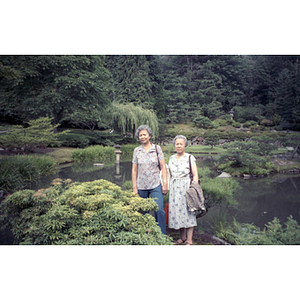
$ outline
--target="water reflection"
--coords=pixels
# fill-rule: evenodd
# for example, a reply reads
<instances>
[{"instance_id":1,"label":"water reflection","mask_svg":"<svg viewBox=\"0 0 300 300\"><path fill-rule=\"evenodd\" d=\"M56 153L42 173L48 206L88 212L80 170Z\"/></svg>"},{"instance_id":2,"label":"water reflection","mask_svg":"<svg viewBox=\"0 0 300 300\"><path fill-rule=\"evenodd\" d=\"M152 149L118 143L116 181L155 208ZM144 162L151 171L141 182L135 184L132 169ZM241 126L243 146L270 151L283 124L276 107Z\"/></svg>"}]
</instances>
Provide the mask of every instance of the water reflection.
<instances>
[{"instance_id":1,"label":"water reflection","mask_svg":"<svg viewBox=\"0 0 300 300\"><path fill-rule=\"evenodd\" d=\"M290 175L280 174L273 176L269 176L266 178L255 178L246 180L239 178L233 179L238 181L242 188L234 196L238 203L236 207L221 208L219 207L211 208L208 214L202 218L198 219L198 224L203 228L207 228L212 214L217 214L226 210L229 220L235 217L238 222L245 223L252 223L262 229L267 222L272 221L275 217L279 218L282 224L286 222L288 216L292 215L295 220L300 224L300 216L298 212L300 211L300 175ZM99 179L105 179L121 186L127 181L131 180L131 161L122 161L118 164L114 161L106 163L103 167L96 167L91 163L69 165L61 168L57 174L42 179L37 182L29 184L27 188L36 190L40 188L45 188L49 187L52 180L58 177L64 179L70 178L74 181L82 182L91 181ZM206 167L213 168L215 157L209 156L199 156L195 155L197 158L197 165L200 167Z\"/></svg>"},{"instance_id":2,"label":"water reflection","mask_svg":"<svg viewBox=\"0 0 300 300\"><path fill-rule=\"evenodd\" d=\"M66 179L69 178L76 182L83 182L92 181L100 179L105 179L118 185L122 186L125 181L131 180L131 162L121 162L117 165L115 162L111 162L99 167L97 166L93 166L93 163L76 164L64 167L59 170L56 174L43 178L36 182L29 184L26 188L32 189L36 190L42 188L46 188L50 186L52 180L56 178Z\"/></svg>"}]
</instances>

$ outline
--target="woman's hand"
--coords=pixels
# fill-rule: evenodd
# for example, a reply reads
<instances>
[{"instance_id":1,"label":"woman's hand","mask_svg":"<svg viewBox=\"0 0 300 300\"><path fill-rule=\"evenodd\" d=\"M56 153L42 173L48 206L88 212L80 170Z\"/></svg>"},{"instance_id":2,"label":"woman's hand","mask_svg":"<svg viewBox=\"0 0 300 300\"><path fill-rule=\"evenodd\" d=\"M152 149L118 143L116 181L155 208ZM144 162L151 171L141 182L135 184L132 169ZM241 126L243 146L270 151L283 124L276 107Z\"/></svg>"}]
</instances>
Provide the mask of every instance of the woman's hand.
<instances>
[{"instance_id":1,"label":"woman's hand","mask_svg":"<svg viewBox=\"0 0 300 300\"><path fill-rule=\"evenodd\" d=\"M162 188L162 192L165 196L168 192L168 187L167 182L164 182Z\"/></svg>"},{"instance_id":2,"label":"woman's hand","mask_svg":"<svg viewBox=\"0 0 300 300\"><path fill-rule=\"evenodd\" d=\"M133 193L137 195L138 195L138 189L137 188L133 188Z\"/></svg>"}]
</instances>

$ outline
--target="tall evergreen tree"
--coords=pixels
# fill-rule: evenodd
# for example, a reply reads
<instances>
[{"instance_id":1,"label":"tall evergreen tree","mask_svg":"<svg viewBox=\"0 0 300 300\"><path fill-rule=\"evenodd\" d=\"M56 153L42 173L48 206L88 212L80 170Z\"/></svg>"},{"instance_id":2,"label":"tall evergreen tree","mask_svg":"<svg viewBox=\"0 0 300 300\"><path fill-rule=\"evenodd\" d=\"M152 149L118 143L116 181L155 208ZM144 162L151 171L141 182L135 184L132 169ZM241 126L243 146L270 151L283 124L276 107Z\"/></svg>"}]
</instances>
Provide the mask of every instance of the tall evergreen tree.
<instances>
[{"instance_id":1,"label":"tall evergreen tree","mask_svg":"<svg viewBox=\"0 0 300 300\"><path fill-rule=\"evenodd\" d=\"M113 69L112 69L114 81L114 99L121 103L134 103L150 109L153 108L154 102L151 89L152 85L151 81L149 77L149 64L146 59L145 55L120 55L113 57L113 62L110 64Z\"/></svg>"},{"instance_id":2,"label":"tall evergreen tree","mask_svg":"<svg viewBox=\"0 0 300 300\"><path fill-rule=\"evenodd\" d=\"M158 88L156 93L154 109L157 115L157 116L160 120L164 120L165 118L165 105L164 92L163 85L159 83Z\"/></svg>"}]
</instances>

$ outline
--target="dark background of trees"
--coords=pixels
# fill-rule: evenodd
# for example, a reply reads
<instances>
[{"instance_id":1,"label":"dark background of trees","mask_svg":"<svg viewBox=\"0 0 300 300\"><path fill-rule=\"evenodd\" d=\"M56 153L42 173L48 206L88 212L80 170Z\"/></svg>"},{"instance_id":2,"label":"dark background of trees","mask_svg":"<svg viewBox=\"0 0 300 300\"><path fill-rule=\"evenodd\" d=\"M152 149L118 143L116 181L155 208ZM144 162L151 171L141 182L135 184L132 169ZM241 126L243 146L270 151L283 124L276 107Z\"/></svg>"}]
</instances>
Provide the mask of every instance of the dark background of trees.
<instances>
[{"instance_id":1,"label":"dark background of trees","mask_svg":"<svg viewBox=\"0 0 300 300\"><path fill-rule=\"evenodd\" d=\"M54 125L60 123L69 126L76 126L105 129L111 126L110 116L105 113L110 104L114 101L124 104L133 103L145 109L151 109L155 111L161 123L182 123L202 116L213 120L221 115L233 112L235 120L242 123L251 120L258 122L266 119L271 121L281 129L289 129L300 130L300 93L299 56L293 55L138 55L108 55L94 56L86 55L66 56L51 55L45 56L1 55L0 60L0 112L2 120L20 124L42 116L52 117Z\"/></svg>"}]
</instances>

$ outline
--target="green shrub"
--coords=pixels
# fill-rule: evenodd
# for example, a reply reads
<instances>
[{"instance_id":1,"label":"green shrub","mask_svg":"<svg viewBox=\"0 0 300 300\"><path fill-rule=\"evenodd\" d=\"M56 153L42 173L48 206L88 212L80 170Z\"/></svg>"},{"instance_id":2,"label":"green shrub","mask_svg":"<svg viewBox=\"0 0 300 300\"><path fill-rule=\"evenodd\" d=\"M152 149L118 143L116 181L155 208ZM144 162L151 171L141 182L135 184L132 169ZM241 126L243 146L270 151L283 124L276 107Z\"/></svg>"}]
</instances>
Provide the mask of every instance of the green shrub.
<instances>
[{"instance_id":1,"label":"green shrub","mask_svg":"<svg viewBox=\"0 0 300 300\"><path fill-rule=\"evenodd\" d=\"M135 148L139 146L140 146L140 144L136 144L136 143L134 144L122 145L121 149L120 149L122 152L122 154L130 154L132 155Z\"/></svg>"},{"instance_id":2,"label":"green shrub","mask_svg":"<svg viewBox=\"0 0 300 300\"><path fill-rule=\"evenodd\" d=\"M70 180L55 179L51 188L36 191L26 190L17 192L6 198L4 202L0 204L0 209L3 213L0 217L2 228L10 227L18 243L22 245L137 245L168 245L172 244L171 238L163 234L157 224L154 217L149 214L144 214L144 211L157 210L158 206L152 198L144 199L129 191L122 191L120 187L105 180L97 180L92 182L74 183Z\"/></svg>"},{"instance_id":3,"label":"green shrub","mask_svg":"<svg viewBox=\"0 0 300 300\"><path fill-rule=\"evenodd\" d=\"M260 125L265 126L269 126L267 127L273 126L273 121L267 119L263 119L260 123Z\"/></svg>"},{"instance_id":4,"label":"green shrub","mask_svg":"<svg viewBox=\"0 0 300 300\"><path fill-rule=\"evenodd\" d=\"M115 157L115 152L114 154L115 148L113 147L105 147L100 145L96 145L94 146L90 146L84 149L75 149L72 153L72 159L76 162L92 161L96 161L102 163L106 161Z\"/></svg>"},{"instance_id":5,"label":"green shrub","mask_svg":"<svg viewBox=\"0 0 300 300\"><path fill-rule=\"evenodd\" d=\"M249 128L249 127L257 125L257 122L252 120L248 120L250 121L246 121L243 125L244 128Z\"/></svg>"},{"instance_id":6,"label":"green shrub","mask_svg":"<svg viewBox=\"0 0 300 300\"><path fill-rule=\"evenodd\" d=\"M214 232L216 236L223 239L232 244L239 245L300 245L300 225L295 221L291 215L285 224L285 228L281 225L279 220L275 217L272 222L268 222L263 230L252 224L245 223L241 224L234 220L232 223L228 223L225 218L217 220L221 221L211 227L217 231Z\"/></svg>"},{"instance_id":7,"label":"green shrub","mask_svg":"<svg viewBox=\"0 0 300 300\"><path fill-rule=\"evenodd\" d=\"M219 120L215 120L211 122L211 124L212 128L216 129L220 127L220 122L217 121ZM222 123L228 123L224 120L221 121L225 121Z\"/></svg>"},{"instance_id":8,"label":"green shrub","mask_svg":"<svg viewBox=\"0 0 300 300\"><path fill-rule=\"evenodd\" d=\"M82 148L87 147L90 143L90 139L82 134L73 133L69 133L61 138L62 146L67 147Z\"/></svg>"},{"instance_id":9,"label":"green shrub","mask_svg":"<svg viewBox=\"0 0 300 300\"><path fill-rule=\"evenodd\" d=\"M240 128L241 127L241 123L234 121L232 122L232 126L236 128Z\"/></svg>"},{"instance_id":10,"label":"green shrub","mask_svg":"<svg viewBox=\"0 0 300 300\"><path fill-rule=\"evenodd\" d=\"M54 160L50 157L46 156L26 155L19 155L17 156L12 156L0 158L0 190L4 190L5 192L10 193L17 190L21 188L28 182L34 181L42 176L51 174L55 173L55 164Z\"/></svg>"},{"instance_id":11,"label":"green shrub","mask_svg":"<svg viewBox=\"0 0 300 300\"><path fill-rule=\"evenodd\" d=\"M123 189L128 190L132 190L133 188L133 186L132 181L127 181L125 182L124 182L123 186L122 184Z\"/></svg>"},{"instance_id":12,"label":"green shrub","mask_svg":"<svg viewBox=\"0 0 300 300\"><path fill-rule=\"evenodd\" d=\"M236 121L239 123L243 123L247 121L243 118L238 118Z\"/></svg>"},{"instance_id":13,"label":"green shrub","mask_svg":"<svg viewBox=\"0 0 300 300\"><path fill-rule=\"evenodd\" d=\"M210 128L212 127L212 123L209 118L205 117L201 115L199 115L199 116L193 119L193 121L195 124L197 126L201 128Z\"/></svg>"}]
</instances>

